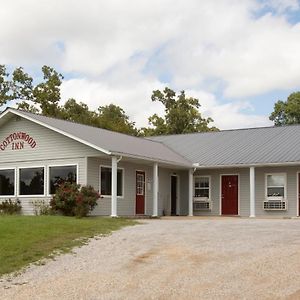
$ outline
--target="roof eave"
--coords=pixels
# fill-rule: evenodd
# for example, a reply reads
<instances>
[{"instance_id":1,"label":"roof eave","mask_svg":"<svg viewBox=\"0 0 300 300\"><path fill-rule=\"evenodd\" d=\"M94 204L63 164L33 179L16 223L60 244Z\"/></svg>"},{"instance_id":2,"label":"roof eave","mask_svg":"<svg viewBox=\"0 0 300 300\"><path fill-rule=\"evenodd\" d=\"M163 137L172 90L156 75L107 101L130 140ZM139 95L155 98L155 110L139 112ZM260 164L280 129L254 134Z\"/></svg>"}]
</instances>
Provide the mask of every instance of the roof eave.
<instances>
[{"instance_id":1,"label":"roof eave","mask_svg":"<svg viewBox=\"0 0 300 300\"><path fill-rule=\"evenodd\" d=\"M177 162L165 160L160 159L151 157L144 156L133 154L135 155L126 153L113 151L112 153L111 151L111 155L120 156L131 158L134 158L148 161L160 163L176 166L181 167L188 168L192 168L193 166L193 164L188 162L185 163L181 162Z\"/></svg>"},{"instance_id":2,"label":"roof eave","mask_svg":"<svg viewBox=\"0 0 300 300\"><path fill-rule=\"evenodd\" d=\"M220 165L212 165L208 166L204 165L200 165L199 163L194 163L193 166L196 169L200 169L198 170L205 169L213 169L232 168L242 168L259 167L263 167L290 166L295 166L300 165L300 161L295 161L297 162L282 162L264 163L260 163L244 164L240 164Z\"/></svg>"}]
</instances>

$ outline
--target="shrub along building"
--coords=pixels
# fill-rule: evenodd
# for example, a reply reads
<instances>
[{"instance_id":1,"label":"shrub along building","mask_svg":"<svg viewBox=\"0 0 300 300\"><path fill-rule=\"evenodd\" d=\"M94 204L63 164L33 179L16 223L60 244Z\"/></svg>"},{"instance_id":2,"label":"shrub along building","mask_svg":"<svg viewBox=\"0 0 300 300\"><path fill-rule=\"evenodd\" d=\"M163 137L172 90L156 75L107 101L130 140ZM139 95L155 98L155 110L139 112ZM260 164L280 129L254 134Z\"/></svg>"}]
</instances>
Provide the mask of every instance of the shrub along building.
<instances>
[{"instance_id":1,"label":"shrub along building","mask_svg":"<svg viewBox=\"0 0 300 300\"><path fill-rule=\"evenodd\" d=\"M148 139L134 137L110 131L8 108L0 116L0 200L17 199L21 201L24 215L33 213L32 201L42 199L48 201L55 192L58 182L65 180L76 182L82 185L91 185L103 195L92 214L117 216L140 215L222 215L259 216L299 216L300 126L274 127L234 130L215 132L153 137Z\"/></svg>"}]
</instances>

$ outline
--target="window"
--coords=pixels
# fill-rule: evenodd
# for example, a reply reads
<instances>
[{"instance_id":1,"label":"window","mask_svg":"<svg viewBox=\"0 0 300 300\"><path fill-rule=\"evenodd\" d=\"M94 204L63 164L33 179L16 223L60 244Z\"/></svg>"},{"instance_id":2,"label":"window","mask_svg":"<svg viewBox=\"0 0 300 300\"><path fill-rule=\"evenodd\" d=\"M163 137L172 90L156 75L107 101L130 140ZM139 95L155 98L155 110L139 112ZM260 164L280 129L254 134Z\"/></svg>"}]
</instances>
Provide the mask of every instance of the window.
<instances>
[{"instance_id":1,"label":"window","mask_svg":"<svg viewBox=\"0 0 300 300\"><path fill-rule=\"evenodd\" d=\"M210 197L210 177L208 176L198 176L194 178L194 197L197 198L205 198L209 199Z\"/></svg>"},{"instance_id":2,"label":"window","mask_svg":"<svg viewBox=\"0 0 300 300\"><path fill-rule=\"evenodd\" d=\"M49 193L51 194L55 194L56 190L61 183L65 182L76 183L77 181L77 168L76 164L71 166L57 166L49 167Z\"/></svg>"},{"instance_id":3,"label":"window","mask_svg":"<svg viewBox=\"0 0 300 300\"><path fill-rule=\"evenodd\" d=\"M136 176L136 195L144 195L145 180L145 176L144 173L137 173Z\"/></svg>"},{"instance_id":4,"label":"window","mask_svg":"<svg viewBox=\"0 0 300 300\"><path fill-rule=\"evenodd\" d=\"M13 196L15 193L15 170L13 169L6 169L4 170L0 170L0 196Z\"/></svg>"},{"instance_id":5,"label":"window","mask_svg":"<svg viewBox=\"0 0 300 300\"><path fill-rule=\"evenodd\" d=\"M267 198L285 198L286 194L286 175L284 174L267 174L266 177L266 192Z\"/></svg>"},{"instance_id":6,"label":"window","mask_svg":"<svg viewBox=\"0 0 300 300\"><path fill-rule=\"evenodd\" d=\"M20 195L44 195L44 168L42 167L37 167L33 168L23 168L19 169L19 191Z\"/></svg>"},{"instance_id":7,"label":"window","mask_svg":"<svg viewBox=\"0 0 300 300\"><path fill-rule=\"evenodd\" d=\"M101 195L106 196L110 196L111 194L111 167L100 167L100 173L101 191ZM123 196L123 171L122 169L118 169L117 172L117 196Z\"/></svg>"}]
</instances>

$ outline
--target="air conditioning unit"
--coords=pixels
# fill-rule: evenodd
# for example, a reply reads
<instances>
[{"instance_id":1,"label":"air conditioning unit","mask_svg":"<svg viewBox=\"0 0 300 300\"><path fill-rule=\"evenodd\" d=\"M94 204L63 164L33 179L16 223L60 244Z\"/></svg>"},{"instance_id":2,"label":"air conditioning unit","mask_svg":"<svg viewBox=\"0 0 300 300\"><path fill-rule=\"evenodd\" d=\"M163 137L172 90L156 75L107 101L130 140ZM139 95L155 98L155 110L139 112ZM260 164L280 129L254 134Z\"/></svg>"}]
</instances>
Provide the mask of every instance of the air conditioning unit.
<instances>
[{"instance_id":1,"label":"air conditioning unit","mask_svg":"<svg viewBox=\"0 0 300 300\"><path fill-rule=\"evenodd\" d=\"M286 201L270 200L268 201L264 201L264 202L263 206L264 210L287 210L287 203Z\"/></svg>"},{"instance_id":2,"label":"air conditioning unit","mask_svg":"<svg viewBox=\"0 0 300 300\"><path fill-rule=\"evenodd\" d=\"M194 211L210 211L212 207L212 202L208 200L203 200L205 201L194 201L193 203L193 207Z\"/></svg>"}]
</instances>

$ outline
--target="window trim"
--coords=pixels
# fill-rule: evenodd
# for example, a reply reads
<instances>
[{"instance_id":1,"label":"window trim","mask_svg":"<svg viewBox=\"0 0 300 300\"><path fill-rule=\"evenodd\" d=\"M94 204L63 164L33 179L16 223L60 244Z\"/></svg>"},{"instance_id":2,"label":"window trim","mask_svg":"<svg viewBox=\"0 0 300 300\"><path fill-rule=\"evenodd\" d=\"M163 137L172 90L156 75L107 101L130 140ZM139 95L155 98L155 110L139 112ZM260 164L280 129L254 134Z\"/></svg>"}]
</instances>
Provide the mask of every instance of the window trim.
<instances>
[{"instance_id":1,"label":"window trim","mask_svg":"<svg viewBox=\"0 0 300 300\"><path fill-rule=\"evenodd\" d=\"M101 197L106 198L111 198L111 195L105 195L101 194L101 168L108 168L112 169L112 166L108 165L100 165L99 168L99 192L101 196ZM122 167L117 167L117 170L122 170L122 195L120 196L117 195L117 198L122 199L124 198L124 194L125 180L124 182L125 174L125 169Z\"/></svg>"},{"instance_id":2,"label":"window trim","mask_svg":"<svg viewBox=\"0 0 300 300\"><path fill-rule=\"evenodd\" d=\"M3 170L14 170L14 194L12 195L0 195L0 198L3 198L16 197L17 193L17 169L18 168L14 167L9 168L11 167L3 168L1 166L0 171Z\"/></svg>"},{"instance_id":3,"label":"window trim","mask_svg":"<svg viewBox=\"0 0 300 300\"><path fill-rule=\"evenodd\" d=\"M50 168L53 167L57 167L72 166L76 166L76 184L78 184L79 180L79 167L78 163L68 163L64 164L51 164L47 166L47 196L50 197L51 197L55 194L50 194Z\"/></svg>"},{"instance_id":4,"label":"window trim","mask_svg":"<svg viewBox=\"0 0 300 300\"><path fill-rule=\"evenodd\" d=\"M286 201L287 197L287 173L281 172L276 172L272 173L265 173L265 199L268 201ZM268 196L268 185L267 178L271 175L283 176L284 178L284 187L283 185L284 191L284 196Z\"/></svg>"},{"instance_id":5,"label":"window trim","mask_svg":"<svg viewBox=\"0 0 300 300\"><path fill-rule=\"evenodd\" d=\"M195 177L194 175L193 184L193 197L194 201L211 201L211 175L196 175ZM195 179L198 178L208 178L209 180L209 188L208 186L209 192L209 197L195 197Z\"/></svg>"},{"instance_id":6,"label":"window trim","mask_svg":"<svg viewBox=\"0 0 300 300\"><path fill-rule=\"evenodd\" d=\"M18 186L17 193L17 197L22 198L27 198L31 197L35 198L46 197L47 181L47 170L45 165L40 165L36 166L27 166L19 167L17 168L18 174L17 178L18 180ZM20 170L23 169L33 169L36 168L43 168L44 170L44 193L39 195L20 195Z\"/></svg>"}]
</instances>

